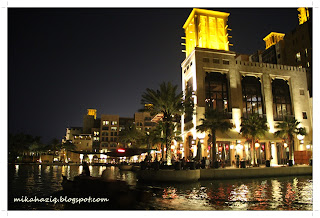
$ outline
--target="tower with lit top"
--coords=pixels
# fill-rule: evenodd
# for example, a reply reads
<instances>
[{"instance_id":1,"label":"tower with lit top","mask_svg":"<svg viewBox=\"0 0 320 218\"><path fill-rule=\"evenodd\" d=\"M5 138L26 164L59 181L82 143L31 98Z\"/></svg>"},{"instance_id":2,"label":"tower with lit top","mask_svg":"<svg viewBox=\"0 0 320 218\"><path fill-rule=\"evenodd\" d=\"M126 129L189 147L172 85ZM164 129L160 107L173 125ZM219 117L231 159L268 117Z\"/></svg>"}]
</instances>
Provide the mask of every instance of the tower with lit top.
<instances>
[{"instance_id":1,"label":"tower with lit top","mask_svg":"<svg viewBox=\"0 0 320 218\"><path fill-rule=\"evenodd\" d=\"M298 19L299 17L299 25L301 25L307 21L308 19L309 21L309 12L307 8L305 8L302 7L297 9L299 12Z\"/></svg>"},{"instance_id":2,"label":"tower with lit top","mask_svg":"<svg viewBox=\"0 0 320 218\"><path fill-rule=\"evenodd\" d=\"M283 39L285 35L286 34L280 33L272 32L266 36L263 40L265 41L266 45L266 49L267 49L273 45L274 45L280 41L283 40Z\"/></svg>"},{"instance_id":3,"label":"tower with lit top","mask_svg":"<svg viewBox=\"0 0 320 218\"><path fill-rule=\"evenodd\" d=\"M187 56L192 52L195 47L229 51L228 28L227 22L229 13L200 9L195 8L191 13L188 18L183 27L185 31L185 45L186 49L185 51Z\"/></svg>"}]
</instances>

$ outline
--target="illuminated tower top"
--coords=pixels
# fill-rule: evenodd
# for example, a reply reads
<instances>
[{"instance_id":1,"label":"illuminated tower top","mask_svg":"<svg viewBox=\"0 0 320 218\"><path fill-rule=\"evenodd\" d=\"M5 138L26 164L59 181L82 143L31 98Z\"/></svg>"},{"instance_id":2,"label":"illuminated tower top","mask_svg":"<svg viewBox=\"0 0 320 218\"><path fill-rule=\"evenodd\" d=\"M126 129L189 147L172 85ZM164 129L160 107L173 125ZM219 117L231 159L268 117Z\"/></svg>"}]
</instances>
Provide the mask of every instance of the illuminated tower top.
<instances>
[{"instance_id":1,"label":"illuminated tower top","mask_svg":"<svg viewBox=\"0 0 320 218\"><path fill-rule=\"evenodd\" d=\"M185 36L186 56L188 56L193 50L196 47L213 49L229 51L229 43L227 29L228 25L227 24L229 13L200 9L194 8L188 18L183 27L185 30Z\"/></svg>"},{"instance_id":2,"label":"illuminated tower top","mask_svg":"<svg viewBox=\"0 0 320 218\"><path fill-rule=\"evenodd\" d=\"M297 9L299 12L298 16L299 20L299 25L303 24L304 23L308 20L309 20L309 12L307 8L301 8L303 7Z\"/></svg>"},{"instance_id":3,"label":"illuminated tower top","mask_svg":"<svg viewBox=\"0 0 320 218\"><path fill-rule=\"evenodd\" d=\"M273 45L274 45L280 41L283 40L283 39L285 35L286 34L280 33L272 32L266 36L263 40L265 41L266 45L266 49L267 49Z\"/></svg>"},{"instance_id":4,"label":"illuminated tower top","mask_svg":"<svg viewBox=\"0 0 320 218\"><path fill-rule=\"evenodd\" d=\"M96 119L96 114L97 110L95 109L87 109L87 115L94 116L94 119Z\"/></svg>"}]
</instances>

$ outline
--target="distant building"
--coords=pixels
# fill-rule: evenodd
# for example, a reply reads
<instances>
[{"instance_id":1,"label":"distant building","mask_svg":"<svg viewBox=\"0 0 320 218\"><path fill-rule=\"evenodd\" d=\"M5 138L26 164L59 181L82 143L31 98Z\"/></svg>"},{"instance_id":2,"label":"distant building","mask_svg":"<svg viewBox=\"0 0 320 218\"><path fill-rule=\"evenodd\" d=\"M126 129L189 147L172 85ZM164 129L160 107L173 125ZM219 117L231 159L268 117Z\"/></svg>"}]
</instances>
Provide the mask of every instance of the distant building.
<instances>
[{"instance_id":1,"label":"distant building","mask_svg":"<svg viewBox=\"0 0 320 218\"><path fill-rule=\"evenodd\" d=\"M263 39L266 43L266 47L264 51L258 51L250 56L250 61L254 62L258 62L274 64L279 64L291 66L296 66L300 68L306 68L307 79L309 95L312 97L312 20L309 19L309 13L308 9L304 8L299 8L298 10L300 14L298 15L299 21L299 25L293 30L285 34L272 32Z\"/></svg>"},{"instance_id":2,"label":"distant building","mask_svg":"<svg viewBox=\"0 0 320 218\"><path fill-rule=\"evenodd\" d=\"M65 143L67 141L72 141L72 143L74 139L74 135L76 135L81 134L83 129L81 128L83 127L70 127L66 129L66 134L64 138L62 139L62 143Z\"/></svg>"}]
</instances>

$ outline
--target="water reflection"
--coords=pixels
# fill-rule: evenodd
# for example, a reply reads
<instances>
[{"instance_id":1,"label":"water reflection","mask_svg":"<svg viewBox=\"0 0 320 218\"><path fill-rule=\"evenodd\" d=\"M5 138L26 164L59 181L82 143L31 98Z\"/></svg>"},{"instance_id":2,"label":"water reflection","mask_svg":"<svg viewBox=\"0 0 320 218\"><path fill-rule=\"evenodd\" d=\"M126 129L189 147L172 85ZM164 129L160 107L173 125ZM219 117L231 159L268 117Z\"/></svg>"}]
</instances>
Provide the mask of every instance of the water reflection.
<instances>
[{"instance_id":1,"label":"water reflection","mask_svg":"<svg viewBox=\"0 0 320 218\"><path fill-rule=\"evenodd\" d=\"M173 184L145 184L137 182L136 175L133 171L121 171L117 167L93 166L89 166L91 175L96 177L104 174L107 178L124 180L133 186L138 186L143 189L154 188L154 194L152 198L149 202L139 205L137 209L174 210L312 210L312 177L308 176L304 177L289 177L261 179L233 180L203 181L185 184L181 183ZM23 165L9 165L9 207L13 209L63 209L63 205L45 204L32 205L12 203L13 197L30 196L35 196L40 197L49 196L62 189L61 184L63 175L72 180L76 176L82 173L83 167L79 166Z\"/></svg>"}]
</instances>

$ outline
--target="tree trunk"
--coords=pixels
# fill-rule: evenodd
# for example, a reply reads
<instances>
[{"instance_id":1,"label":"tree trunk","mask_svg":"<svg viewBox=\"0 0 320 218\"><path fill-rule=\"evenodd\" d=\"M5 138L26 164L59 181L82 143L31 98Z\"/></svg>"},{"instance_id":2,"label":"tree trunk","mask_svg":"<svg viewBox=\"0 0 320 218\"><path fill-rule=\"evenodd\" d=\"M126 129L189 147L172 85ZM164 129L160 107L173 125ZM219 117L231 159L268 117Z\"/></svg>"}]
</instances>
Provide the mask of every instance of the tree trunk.
<instances>
[{"instance_id":1,"label":"tree trunk","mask_svg":"<svg viewBox=\"0 0 320 218\"><path fill-rule=\"evenodd\" d=\"M293 160L293 147L292 143L295 142L291 139L291 135L288 136L289 151L289 160Z\"/></svg>"},{"instance_id":2,"label":"tree trunk","mask_svg":"<svg viewBox=\"0 0 320 218\"><path fill-rule=\"evenodd\" d=\"M167 161L167 165L171 165L171 132L169 122L166 122L166 133L165 137L166 145L166 151Z\"/></svg>"},{"instance_id":3,"label":"tree trunk","mask_svg":"<svg viewBox=\"0 0 320 218\"><path fill-rule=\"evenodd\" d=\"M212 140L211 155L211 165L213 168L216 161L216 134L215 130L211 130L212 134Z\"/></svg>"},{"instance_id":4,"label":"tree trunk","mask_svg":"<svg viewBox=\"0 0 320 218\"><path fill-rule=\"evenodd\" d=\"M252 162L253 166L256 166L257 165L256 161L256 157L255 142L255 138L252 138L251 148L252 152L252 159L253 157Z\"/></svg>"}]
</instances>

